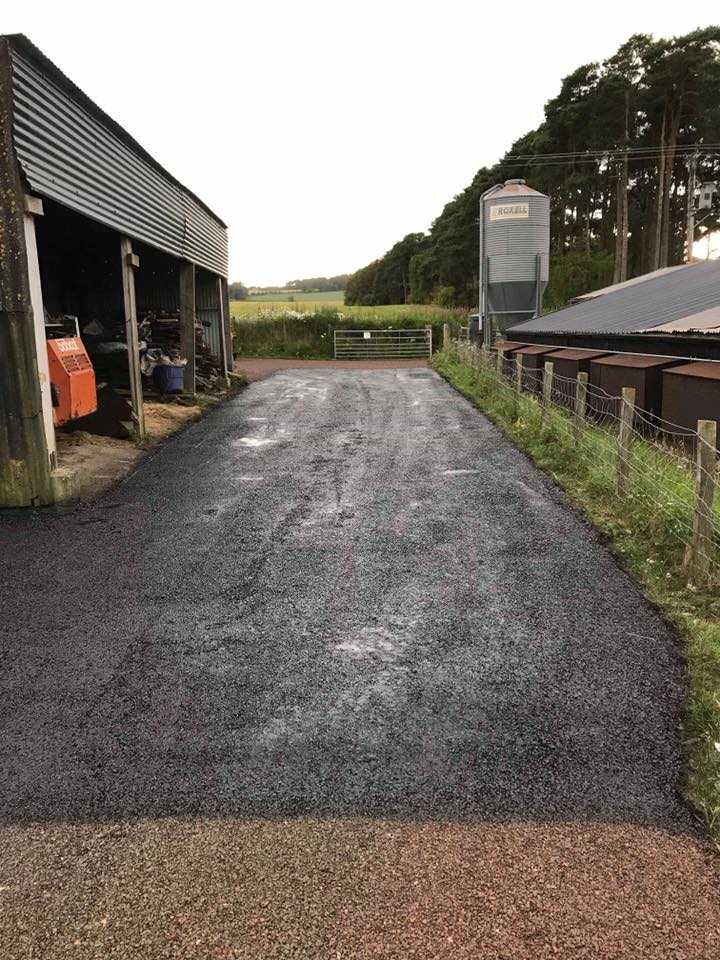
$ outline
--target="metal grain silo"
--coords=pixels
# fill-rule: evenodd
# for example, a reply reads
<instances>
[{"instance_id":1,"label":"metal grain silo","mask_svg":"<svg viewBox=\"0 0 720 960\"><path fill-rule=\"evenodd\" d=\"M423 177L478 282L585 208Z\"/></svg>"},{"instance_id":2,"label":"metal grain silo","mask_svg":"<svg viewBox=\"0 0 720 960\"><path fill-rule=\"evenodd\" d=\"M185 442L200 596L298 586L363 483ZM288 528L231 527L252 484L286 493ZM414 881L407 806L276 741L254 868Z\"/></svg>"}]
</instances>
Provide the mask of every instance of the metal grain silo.
<instances>
[{"instance_id":1,"label":"metal grain silo","mask_svg":"<svg viewBox=\"0 0 720 960\"><path fill-rule=\"evenodd\" d=\"M493 188L481 197L480 270L484 316L492 316L498 329L503 332L509 327L532 318L541 312L542 300L549 276L550 214L550 198L527 186L524 180L507 180L504 185Z\"/></svg>"}]
</instances>

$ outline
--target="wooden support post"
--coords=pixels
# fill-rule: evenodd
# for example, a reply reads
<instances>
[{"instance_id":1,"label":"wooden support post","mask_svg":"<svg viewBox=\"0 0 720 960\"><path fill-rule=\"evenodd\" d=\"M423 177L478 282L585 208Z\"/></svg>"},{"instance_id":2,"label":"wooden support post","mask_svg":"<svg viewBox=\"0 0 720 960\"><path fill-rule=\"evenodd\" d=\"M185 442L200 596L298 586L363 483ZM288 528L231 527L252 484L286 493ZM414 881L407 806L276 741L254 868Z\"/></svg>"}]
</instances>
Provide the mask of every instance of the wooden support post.
<instances>
[{"instance_id":1,"label":"wooden support post","mask_svg":"<svg viewBox=\"0 0 720 960\"><path fill-rule=\"evenodd\" d=\"M496 368L498 376L502 377L504 370L504 355L502 350L496 349Z\"/></svg>"},{"instance_id":2,"label":"wooden support post","mask_svg":"<svg viewBox=\"0 0 720 960\"><path fill-rule=\"evenodd\" d=\"M550 408L552 400L552 395L554 371L554 362L548 361L544 363L543 384L543 406L546 410Z\"/></svg>"},{"instance_id":3,"label":"wooden support post","mask_svg":"<svg viewBox=\"0 0 720 960\"><path fill-rule=\"evenodd\" d=\"M232 326L232 316L230 306L228 283L226 277L221 277L221 297L224 311L225 325L224 329L226 357L228 365L228 369L230 373L234 371L234 360Z\"/></svg>"},{"instance_id":4,"label":"wooden support post","mask_svg":"<svg viewBox=\"0 0 720 960\"><path fill-rule=\"evenodd\" d=\"M433 356L433 346L432 325L426 325L425 328L428 345L429 358Z\"/></svg>"},{"instance_id":5,"label":"wooden support post","mask_svg":"<svg viewBox=\"0 0 720 960\"><path fill-rule=\"evenodd\" d=\"M634 417L635 399L636 393L635 388L623 387L622 392L618 446L617 473L617 492L620 497L626 495L630 472L630 463Z\"/></svg>"},{"instance_id":6,"label":"wooden support post","mask_svg":"<svg viewBox=\"0 0 720 960\"><path fill-rule=\"evenodd\" d=\"M697 425L698 435L696 460L697 466L695 492L695 505L692 535L686 549L684 564L697 584L703 584L710 574L714 551L713 505L717 483L717 424L715 420L700 420Z\"/></svg>"},{"instance_id":7,"label":"wooden support post","mask_svg":"<svg viewBox=\"0 0 720 960\"><path fill-rule=\"evenodd\" d=\"M516 391L519 395L522 391L523 375L523 359L522 355L518 355L515 359L516 366L515 371L515 383Z\"/></svg>"},{"instance_id":8,"label":"wooden support post","mask_svg":"<svg viewBox=\"0 0 720 960\"><path fill-rule=\"evenodd\" d=\"M221 277L217 277L217 282L219 307L218 312L218 316L220 348L220 357L222 376L225 382L225 386L229 388L230 385L229 374L230 365L228 360L226 330L226 321L225 306L223 294L223 282Z\"/></svg>"},{"instance_id":9,"label":"wooden support post","mask_svg":"<svg viewBox=\"0 0 720 960\"><path fill-rule=\"evenodd\" d=\"M34 328L43 420L50 470L54 470L58 464L50 380L47 341L45 329L44 309L35 224L35 217L43 215L42 199L33 196L25 195L24 229L27 254L28 276Z\"/></svg>"},{"instance_id":10,"label":"wooden support post","mask_svg":"<svg viewBox=\"0 0 720 960\"><path fill-rule=\"evenodd\" d=\"M444 323L443 328L443 346L447 348L450 344L450 327L448 323Z\"/></svg>"},{"instance_id":11,"label":"wooden support post","mask_svg":"<svg viewBox=\"0 0 720 960\"><path fill-rule=\"evenodd\" d=\"M180 349L181 357L187 360L184 372L184 389L186 394L190 396L196 396L196 338L195 329L196 307L196 288L195 265L188 261L182 261L180 268L179 315Z\"/></svg>"},{"instance_id":12,"label":"wooden support post","mask_svg":"<svg viewBox=\"0 0 720 960\"><path fill-rule=\"evenodd\" d=\"M126 339L130 382L133 421L138 438L142 439L146 436L142 383L140 369L139 346L135 289L134 269L138 266L139 262L132 250L132 241L128 238L121 238L121 269L122 273Z\"/></svg>"},{"instance_id":13,"label":"wooden support post","mask_svg":"<svg viewBox=\"0 0 720 960\"><path fill-rule=\"evenodd\" d=\"M584 372L579 372L577 377L576 388L574 412L574 436L576 444L580 441L585 424L587 401L588 373Z\"/></svg>"},{"instance_id":14,"label":"wooden support post","mask_svg":"<svg viewBox=\"0 0 720 960\"><path fill-rule=\"evenodd\" d=\"M23 204L24 186L14 150L13 131L14 89L10 56L10 45L7 38L0 38L0 507L19 507L51 503L54 496L50 472L38 366L38 354L32 293L30 287Z\"/></svg>"}]
</instances>

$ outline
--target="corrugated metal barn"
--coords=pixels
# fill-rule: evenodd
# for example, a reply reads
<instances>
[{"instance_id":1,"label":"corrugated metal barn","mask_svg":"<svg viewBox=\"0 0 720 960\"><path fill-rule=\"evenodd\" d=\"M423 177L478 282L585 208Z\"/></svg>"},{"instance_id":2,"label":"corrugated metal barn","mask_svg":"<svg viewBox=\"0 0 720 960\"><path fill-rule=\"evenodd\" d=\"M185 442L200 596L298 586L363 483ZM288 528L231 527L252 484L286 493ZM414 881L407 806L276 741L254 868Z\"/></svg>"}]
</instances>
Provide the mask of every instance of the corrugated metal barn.
<instances>
[{"instance_id":1,"label":"corrugated metal barn","mask_svg":"<svg viewBox=\"0 0 720 960\"><path fill-rule=\"evenodd\" d=\"M542 315L509 329L508 338L529 343L550 343L565 347L684 356L701 359L720 359L720 314L720 262L710 261L661 270L587 295L566 308Z\"/></svg>"},{"instance_id":2,"label":"corrugated metal barn","mask_svg":"<svg viewBox=\"0 0 720 960\"><path fill-rule=\"evenodd\" d=\"M599 413L617 414L619 396L623 387L634 387L637 406L678 426L695 429L700 419L715 419L720 426L720 394L716 386L720 383L720 262L712 261L665 268L577 298L570 306L516 325L507 332L514 344L519 341L537 348L555 346L562 351L542 357L556 362L557 375L576 377L583 367L597 393L588 403ZM572 382L562 385L566 402L571 403L575 392ZM514 348L513 357L523 352Z\"/></svg>"},{"instance_id":3,"label":"corrugated metal barn","mask_svg":"<svg viewBox=\"0 0 720 960\"><path fill-rule=\"evenodd\" d=\"M137 434L144 433L143 390L139 354L144 339L171 343L184 360L184 391L194 395L200 360L214 365L226 378L231 356L227 283L228 247L226 224L176 179L22 35L0 37L0 220L2 224L0 274L0 506L47 503L56 498L52 474L56 464L52 396L48 366L47 329L72 320L99 378L127 391Z\"/></svg>"}]
</instances>

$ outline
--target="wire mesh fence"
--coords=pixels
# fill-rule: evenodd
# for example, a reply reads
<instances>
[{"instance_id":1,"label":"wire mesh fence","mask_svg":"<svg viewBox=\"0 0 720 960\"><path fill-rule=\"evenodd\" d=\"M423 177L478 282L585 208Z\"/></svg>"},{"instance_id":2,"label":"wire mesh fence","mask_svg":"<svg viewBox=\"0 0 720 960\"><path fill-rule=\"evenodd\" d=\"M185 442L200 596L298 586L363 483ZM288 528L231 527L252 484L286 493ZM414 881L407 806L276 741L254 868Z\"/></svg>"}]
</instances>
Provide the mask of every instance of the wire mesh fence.
<instances>
[{"instance_id":1,"label":"wire mesh fence","mask_svg":"<svg viewBox=\"0 0 720 960\"><path fill-rule=\"evenodd\" d=\"M715 421L700 421L698 431L669 422L654 413L635 406L633 389L625 388L620 396L611 395L589 382L586 373L575 379L556 375L551 360L540 366L536 357L528 365L492 355L487 351L464 343L455 343L452 348L458 357L478 371L484 392L492 396L506 420L539 433L557 448L561 456L571 458L574 469L583 476L585 484L610 498L621 498L626 512L645 527L671 563L684 567L690 578L699 583L715 582L720 575L720 496L715 495L720 478Z\"/></svg>"}]
</instances>

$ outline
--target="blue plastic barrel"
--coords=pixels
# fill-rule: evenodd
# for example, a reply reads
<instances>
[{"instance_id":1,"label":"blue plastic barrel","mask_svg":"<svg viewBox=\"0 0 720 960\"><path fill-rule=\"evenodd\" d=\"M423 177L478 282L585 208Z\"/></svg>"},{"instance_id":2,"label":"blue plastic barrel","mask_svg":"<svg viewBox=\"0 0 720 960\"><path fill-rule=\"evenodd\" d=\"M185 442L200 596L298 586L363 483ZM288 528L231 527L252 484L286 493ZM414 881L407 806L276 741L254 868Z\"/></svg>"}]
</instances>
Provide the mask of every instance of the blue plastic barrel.
<instances>
[{"instance_id":1,"label":"blue plastic barrel","mask_svg":"<svg viewBox=\"0 0 720 960\"><path fill-rule=\"evenodd\" d=\"M182 393L184 389L184 365L164 364L158 364L153 371L153 381L160 392L164 394Z\"/></svg>"}]
</instances>

